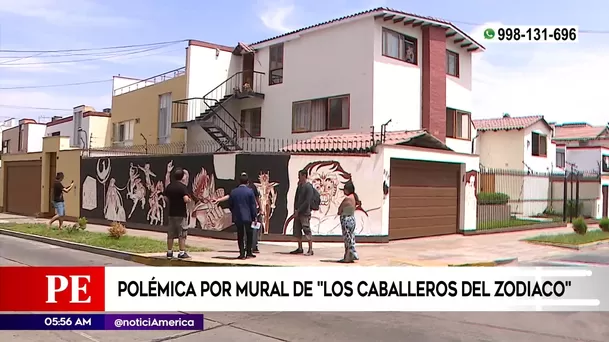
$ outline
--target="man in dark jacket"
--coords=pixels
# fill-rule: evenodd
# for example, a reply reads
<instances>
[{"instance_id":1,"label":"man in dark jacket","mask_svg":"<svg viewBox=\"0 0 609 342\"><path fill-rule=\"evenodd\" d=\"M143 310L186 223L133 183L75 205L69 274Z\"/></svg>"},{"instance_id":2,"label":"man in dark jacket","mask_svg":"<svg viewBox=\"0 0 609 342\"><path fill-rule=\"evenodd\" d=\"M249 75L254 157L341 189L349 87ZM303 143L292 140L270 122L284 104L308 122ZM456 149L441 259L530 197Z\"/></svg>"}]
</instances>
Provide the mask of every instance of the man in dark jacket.
<instances>
[{"instance_id":1,"label":"man in dark jacket","mask_svg":"<svg viewBox=\"0 0 609 342\"><path fill-rule=\"evenodd\" d=\"M313 198L313 187L307 180L307 170L299 170L298 179L299 179L295 195L293 221L293 235L297 238L298 248L290 253L293 254L304 254L302 243L303 239L303 234L306 238L308 243L308 252L304 255L313 256L312 239L312 234L310 226L311 214L311 205Z\"/></svg>"},{"instance_id":2,"label":"man in dark jacket","mask_svg":"<svg viewBox=\"0 0 609 342\"><path fill-rule=\"evenodd\" d=\"M244 259L247 257L254 258L255 256L252 251L253 243L253 233L252 222L256 222L257 211L256 206L256 201L254 193L248 185L249 180L247 174L242 174L239 179L240 185L231 191L228 201L228 205L231 211L233 223L236 225L238 237L239 253L240 251L239 259Z\"/></svg>"}]
</instances>

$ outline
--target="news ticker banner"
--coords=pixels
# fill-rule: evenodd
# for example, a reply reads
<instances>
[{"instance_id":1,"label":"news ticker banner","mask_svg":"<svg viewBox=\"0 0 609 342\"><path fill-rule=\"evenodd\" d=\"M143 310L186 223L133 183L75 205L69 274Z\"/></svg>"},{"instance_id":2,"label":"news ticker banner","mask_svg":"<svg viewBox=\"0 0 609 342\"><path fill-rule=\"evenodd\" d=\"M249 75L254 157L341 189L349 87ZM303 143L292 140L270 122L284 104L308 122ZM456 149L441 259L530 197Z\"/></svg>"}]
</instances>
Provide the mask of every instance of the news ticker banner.
<instances>
[{"instance_id":1,"label":"news ticker banner","mask_svg":"<svg viewBox=\"0 0 609 342\"><path fill-rule=\"evenodd\" d=\"M609 268L560 267L536 268L496 267L327 267L221 267L215 268L163 267L0 267L0 312L173 312L177 311L198 312L275 312L348 311L353 312L394 311L609 311L609 295L605 289L609 279Z\"/></svg>"},{"instance_id":2,"label":"news ticker banner","mask_svg":"<svg viewBox=\"0 0 609 342\"><path fill-rule=\"evenodd\" d=\"M161 330L200 331L204 329L204 317L200 314L94 314L0 314L0 330Z\"/></svg>"}]
</instances>

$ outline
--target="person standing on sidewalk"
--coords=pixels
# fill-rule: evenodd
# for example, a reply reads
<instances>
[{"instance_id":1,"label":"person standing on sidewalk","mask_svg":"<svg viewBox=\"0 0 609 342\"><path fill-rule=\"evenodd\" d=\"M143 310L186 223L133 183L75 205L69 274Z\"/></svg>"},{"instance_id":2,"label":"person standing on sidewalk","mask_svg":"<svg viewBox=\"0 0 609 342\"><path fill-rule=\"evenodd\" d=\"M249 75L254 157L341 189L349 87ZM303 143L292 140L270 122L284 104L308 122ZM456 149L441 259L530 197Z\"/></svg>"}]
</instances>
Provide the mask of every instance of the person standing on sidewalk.
<instances>
[{"instance_id":1,"label":"person standing on sidewalk","mask_svg":"<svg viewBox=\"0 0 609 342\"><path fill-rule=\"evenodd\" d=\"M187 259L191 257L185 252L187 233L187 215L186 204L191 201L187 187L181 182L184 177L184 171L178 168L174 172L173 177L173 181L164 189L163 193L168 203L168 217L167 246L167 259L173 258L173 246L175 239L178 239L179 249L178 259Z\"/></svg>"},{"instance_id":2,"label":"person standing on sidewalk","mask_svg":"<svg viewBox=\"0 0 609 342\"><path fill-rule=\"evenodd\" d=\"M255 184L249 181L248 186L254 193L256 203L258 218L258 222L262 222L261 210L260 201L260 194ZM263 227L259 228L261 229L256 229L253 233L253 253L260 253L259 248L259 241L261 237ZM213 200L212 199L212 203L220 203L228 200L230 195L229 194L217 199ZM247 172L243 172L239 175L247 177Z\"/></svg>"},{"instance_id":3,"label":"person standing on sidewalk","mask_svg":"<svg viewBox=\"0 0 609 342\"><path fill-rule=\"evenodd\" d=\"M237 229L239 251L239 255L238 259L254 258L253 249L253 233L252 223L257 221L256 199L253 191L248 185L249 181L246 173L242 173L239 180L240 185L231 191L228 201L228 206L232 214L232 219Z\"/></svg>"},{"instance_id":4,"label":"person standing on sidewalk","mask_svg":"<svg viewBox=\"0 0 609 342\"><path fill-rule=\"evenodd\" d=\"M355 213L356 209L361 203L358 196L355 192L355 188L352 181L348 181L344 186L343 192L344 190L345 197L339 206L337 214L340 218L345 250L343 258L338 262L345 263L352 263L359 259L355 247L355 234L356 222Z\"/></svg>"},{"instance_id":5,"label":"person standing on sidewalk","mask_svg":"<svg viewBox=\"0 0 609 342\"><path fill-rule=\"evenodd\" d=\"M307 180L307 170L300 170L298 174L298 183L295 195L294 203L293 226L293 234L297 239L298 245L297 249L289 253L292 254L303 254L303 234L306 238L308 243L308 250L305 256L311 256L314 254L312 244L312 234L310 226L311 216L311 204L313 200L314 188Z\"/></svg>"},{"instance_id":6,"label":"person standing on sidewalk","mask_svg":"<svg viewBox=\"0 0 609 342\"><path fill-rule=\"evenodd\" d=\"M50 220L48 224L50 228L55 221L59 222L58 228L62 230L63 220L65 214L65 206L63 194L67 193L73 189L74 185L74 181L71 181L70 186L66 187L63 186L62 181L64 180L64 176L63 172L59 172L56 174L56 178L53 185L53 205L55 210L55 214Z\"/></svg>"}]
</instances>

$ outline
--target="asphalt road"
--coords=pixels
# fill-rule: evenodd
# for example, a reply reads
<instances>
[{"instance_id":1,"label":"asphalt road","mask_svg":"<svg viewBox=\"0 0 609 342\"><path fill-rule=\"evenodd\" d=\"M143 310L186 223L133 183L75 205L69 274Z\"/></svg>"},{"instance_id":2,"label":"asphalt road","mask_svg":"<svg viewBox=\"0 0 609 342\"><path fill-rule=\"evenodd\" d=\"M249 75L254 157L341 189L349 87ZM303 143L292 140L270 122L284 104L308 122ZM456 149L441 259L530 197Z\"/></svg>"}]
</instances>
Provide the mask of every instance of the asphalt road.
<instances>
[{"instance_id":1,"label":"asphalt road","mask_svg":"<svg viewBox=\"0 0 609 342\"><path fill-rule=\"evenodd\" d=\"M206 332L172 332L152 331L130 332L96 331L53 331L49 332L19 331L0 331L0 341L23 342L113 342L141 341L162 342L228 341L273 342L281 341L326 342L364 342L379 341L446 342L467 341L528 342L585 341L604 342L609 341L609 313L279 313L206 313ZM80 265L137 266L136 264L86 253L0 235L0 265L43 266ZM0 281L19 281L14 279Z\"/></svg>"}]
</instances>

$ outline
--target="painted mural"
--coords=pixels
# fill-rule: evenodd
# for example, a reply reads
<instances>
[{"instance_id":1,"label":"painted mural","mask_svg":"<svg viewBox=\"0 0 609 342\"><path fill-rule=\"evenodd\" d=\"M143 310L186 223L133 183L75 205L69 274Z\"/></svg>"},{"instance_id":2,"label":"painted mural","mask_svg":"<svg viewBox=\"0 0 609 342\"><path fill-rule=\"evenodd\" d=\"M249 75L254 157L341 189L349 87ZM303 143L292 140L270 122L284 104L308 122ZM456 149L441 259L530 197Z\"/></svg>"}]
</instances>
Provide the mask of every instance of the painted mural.
<instances>
[{"instance_id":1,"label":"painted mural","mask_svg":"<svg viewBox=\"0 0 609 342\"><path fill-rule=\"evenodd\" d=\"M341 235L341 229L337 209L344 197L342 187L349 180L353 181L362 202L356 213L358 235L380 235L380 210L384 192L380 187L382 171L377 173L379 178L375 188L371 185L371 175L374 171L372 163L366 163L366 157L346 157L318 160L307 156L236 154L221 154L217 155L194 155L172 156L92 158L82 160L81 215L88 218L133 223L144 225L163 226L167 221L167 204L161 193L171 180L172 173L178 166L186 172L183 180L194 200L187 207L189 228L213 231L234 232L234 227L231 221L231 214L226 202L216 201L229 193L237 185L236 176L246 171L260 195L259 201L264 234L292 234L292 211L298 171L303 168L307 171L309 180L321 195L320 211L313 211L311 223L314 235Z\"/></svg>"}]
</instances>

